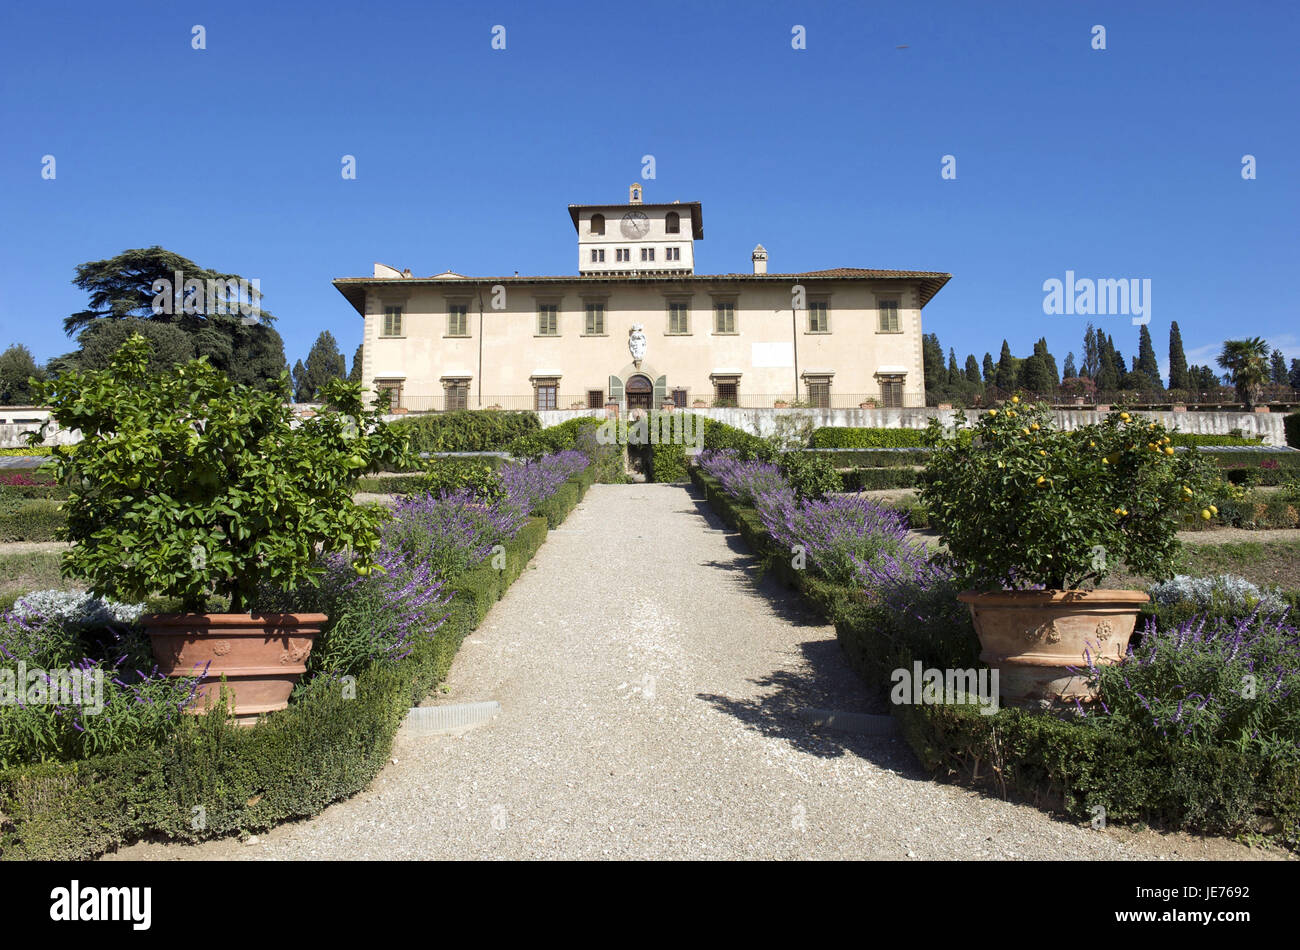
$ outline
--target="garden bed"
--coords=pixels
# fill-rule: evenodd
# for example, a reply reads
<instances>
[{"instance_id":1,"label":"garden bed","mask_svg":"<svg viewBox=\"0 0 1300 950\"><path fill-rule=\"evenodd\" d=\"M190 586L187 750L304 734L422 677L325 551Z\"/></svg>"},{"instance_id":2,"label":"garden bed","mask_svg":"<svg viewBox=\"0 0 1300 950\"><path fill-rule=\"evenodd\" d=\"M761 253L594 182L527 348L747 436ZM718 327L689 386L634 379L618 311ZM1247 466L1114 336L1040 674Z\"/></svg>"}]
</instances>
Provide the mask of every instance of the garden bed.
<instances>
[{"instance_id":1,"label":"garden bed","mask_svg":"<svg viewBox=\"0 0 1300 950\"><path fill-rule=\"evenodd\" d=\"M973 786L1063 812L1076 820L1143 821L1154 825L1218 834L1267 834L1292 849L1300 847L1300 772L1293 759L1265 757L1250 749L1203 743L1158 743L1131 731L1109 727L1108 717L1058 717L1005 708L992 715L981 714L974 706L939 704L890 704L905 738L925 768L939 778ZM718 479L698 467L690 475L710 506L730 526L736 529L767 568L800 593L834 625L844 652L870 689L887 693L892 671L920 662L927 668L966 669L978 666L975 636L934 638L899 629L879 599L862 588L831 583L790 565L788 553L775 547L758 510L729 495Z\"/></svg>"},{"instance_id":2,"label":"garden bed","mask_svg":"<svg viewBox=\"0 0 1300 950\"><path fill-rule=\"evenodd\" d=\"M450 595L446 620L432 637L415 638L410 655L393 663L374 663L357 676L353 687L321 675L301 690L300 699L252 729L237 729L220 710L196 718L196 723L163 746L74 761L17 766L0 771L0 855L7 859L85 860L133 840L154 836L189 841L264 830L288 820L307 817L367 786L386 762L394 736L409 710L443 680L464 637L478 626L544 542L549 519L561 520L581 498L594 478L592 466L563 482L561 500L538 517L531 517L504 546L504 568L496 569L491 560L453 577L442 589Z\"/></svg>"}]
</instances>

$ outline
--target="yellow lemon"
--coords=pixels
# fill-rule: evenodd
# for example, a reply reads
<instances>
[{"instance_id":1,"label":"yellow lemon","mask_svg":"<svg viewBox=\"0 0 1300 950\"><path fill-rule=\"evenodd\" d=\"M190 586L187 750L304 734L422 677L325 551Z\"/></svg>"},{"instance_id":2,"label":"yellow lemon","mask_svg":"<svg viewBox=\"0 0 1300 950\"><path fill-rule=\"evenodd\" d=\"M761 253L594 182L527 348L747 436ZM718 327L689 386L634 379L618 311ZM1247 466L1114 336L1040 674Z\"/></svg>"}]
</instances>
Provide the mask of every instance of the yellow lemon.
<instances>
[{"instance_id":1,"label":"yellow lemon","mask_svg":"<svg viewBox=\"0 0 1300 950\"><path fill-rule=\"evenodd\" d=\"M1103 457L1102 462L1102 464L1109 464L1109 459L1105 457Z\"/></svg>"},{"instance_id":2,"label":"yellow lemon","mask_svg":"<svg viewBox=\"0 0 1300 950\"><path fill-rule=\"evenodd\" d=\"M1036 431L1040 429L1040 425L1036 423L1034 423L1031 427L1032 429Z\"/></svg>"},{"instance_id":3,"label":"yellow lemon","mask_svg":"<svg viewBox=\"0 0 1300 950\"><path fill-rule=\"evenodd\" d=\"M1013 404L1018 404L1020 400L1018 396L1013 396L1011 400Z\"/></svg>"},{"instance_id":4,"label":"yellow lemon","mask_svg":"<svg viewBox=\"0 0 1300 950\"><path fill-rule=\"evenodd\" d=\"M1171 456L1175 454L1174 449L1170 446L1165 446L1164 452L1167 456Z\"/></svg>"},{"instance_id":5,"label":"yellow lemon","mask_svg":"<svg viewBox=\"0 0 1300 950\"><path fill-rule=\"evenodd\" d=\"M990 416L995 416L999 413L997 409L992 409L988 412Z\"/></svg>"},{"instance_id":6,"label":"yellow lemon","mask_svg":"<svg viewBox=\"0 0 1300 950\"><path fill-rule=\"evenodd\" d=\"M1127 422L1131 419L1127 412L1123 412L1119 415L1121 420Z\"/></svg>"},{"instance_id":7,"label":"yellow lemon","mask_svg":"<svg viewBox=\"0 0 1300 950\"><path fill-rule=\"evenodd\" d=\"M1040 450L1039 454L1045 457L1048 453L1044 450Z\"/></svg>"},{"instance_id":8,"label":"yellow lemon","mask_svg":"<svg viewBox=\"0 0 1300 950\"><path fill-rule=\"evenodd\" d=\"M1030 434L1030 430L1026 428L1022 428L1021 431L1024 435L1028 436Z\"/></svg>"},{"instance_id":9,"label":"yellow lemon","mask_svg":"<svg viewBox=\"0 0 1300 950\"><path fill-rule=\"evenodd\" d=\"M1202 519L1207 521L1211 519L1212 515L1209 509L1202 509L1201 514Z\"/></svg>"},{"instance_id":10,"label":"yellow lemon","mask_svg":"<svg viewBox=\"0 0 1300 950\"><path fill-rule=\"evenodd\" d=\"M1217 516L1218 510L1216 506L1212 505L1208 507L1212 514Z\"/></svg>"},{"instance_id":11,"label":"yellow lemon","mask_svg":"<svg viewBox=\"0 0 1300 950\"><path fill-rule=\"evenodd\" d=\"M1096 445L1095 441L1090 441L1089 445L1091 446L1089 447L1096 447Z\"/></svg>"},{"instance_id":12,"label":"yellow lemon","mask_svg":"<svg viewBox=\"0 0 1300 950\"><path fill-rule=\"evenodd\" d=\"M1038 476L1036 480L1036 484L1041 485L1046 481L1045 476Z\"/></svg>"}]
</instances>

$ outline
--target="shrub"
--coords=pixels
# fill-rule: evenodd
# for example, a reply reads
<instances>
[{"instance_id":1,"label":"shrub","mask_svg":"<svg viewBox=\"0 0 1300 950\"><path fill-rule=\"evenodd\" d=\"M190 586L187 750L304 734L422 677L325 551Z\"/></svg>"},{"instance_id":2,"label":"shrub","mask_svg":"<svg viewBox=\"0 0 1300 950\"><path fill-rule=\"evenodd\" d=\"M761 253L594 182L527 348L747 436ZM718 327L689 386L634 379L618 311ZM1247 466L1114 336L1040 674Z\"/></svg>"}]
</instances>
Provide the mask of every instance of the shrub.
<instances>
[{"instance_id":1,"label":"shrub","mask_svg":"<svg viewBox=\"0 0 1300 950\"><path fill-rule=\"evenodd\" d=\"M436 575L446 578L460 573L480 563L491 554L493 547L513 537L527 515L504 503L490 504L474 496L470 491L463 489L438 496L430 495L414 496L403 500L394 508L392 517L382 528L382 545L385 550L398 553L406 562L426 564Z\"/></svg>"},{"instance_id":2,"label":"shrub","mask_svg":"<svg viewBox=\"0 0 1300 950\"><path fill-rule=\"evenodd\" d=\"M1068 432L1056 429L1046 406L1024 407L1015 400L1000 411L992 410L970 428L974 441L944 437L942 427L933 419L929 435L937 447L921 479L921 496L953 562L961 565L976 586L1018 588L1039 585L1052 589L1075 589L1090 581L1098 582L1119 563L1126 563L1132 572L1156 578L1169 576L1178 545L1176 531L1200 509L1208 521L1211 474L1195 452L1175 454L1163 427L1122 413L1109 415L1103 423ZM965 428L965 416L958 414L958 430Z\"/></svg>"},{"instance_id":3,"label":"shrub","mask_svg":"<svg viewBox=\"0 0 1300 950\"><path fill-rule=\"evenodd\" d=\"M924 439L925 431L918 429L889 428L839 427L820 427L812 433L811 446L815 448L888 448L921 447L927 444Z\"/></svg>"},{"instance_id":4,"label":"shrub","mask_svg":"<svg viewBox=\"0 0 1300 950\"><path fill-rule=\"evenodd\" d=\"M506 450L511 442L523 435L540 430L540 422L534 412L510 412L479 410L458 410L403 419L392 424L395 430L409 438L412 452L457 452Z\"/></svg>"},{"instance_id":5,"label":"shrub","mask_svg":"<svg viewBox=\"0 0 1300 950\"><path fill-rule=\"evenodd\" d=\"M229 597L231 611L240 611L262 581L292 588L315 575L316 550L354 549L363 565L378 544L381 512L352 504L350 484L360 471L405 462L405 444L363 404L359 385L332 380L324 393L330 407L299 423L279 392L262 392L234 382L202 358L160 374L149 373L149 343L133 335L106 370L66 373L41 385L40 397L61 427L81 429L83 441L55 449L54 476L74 488L65 505L73 548L65 555L64 569L87 580L95 593L139 602L154 593L181 599L186 609L200 612L211 595Z\"/></svg>"},{"instance_id":6,"label":"shrub","mask_svg":"<svg viewBox=\"0 0 1300 950\"><path fill-rule=\"evenodd\" d=\"M513 464L503 469L500 476L505 498L516 510L524 514L534 513L539 505L553 494L571 477L586 469L590 464L590 460L584 453L573 450L567 450L544 456L534 461Z\"/></svg>"},{"instance_id":7,"label":"shrub","mask_svg":"<svg viewBox=\"0 0 1300 950\"><path fill-rule=\"evenodd\" d=\"M829 493L839 492L845 488L843 481L831 462L824 456L795 451L781 455L780 471L799 499L822 499Z\"/></svg>"},{"instance_id":8,"label":"shrub","mask_svg":"<svg viewBox=\"0 0 1300 950\"><path fill-rule=\"evenodd\" d=\"M15 501L11 503L0 498L0 542L41 542L58 540L67 523L67 515L63 510L60 502L52 500Z\"/></svg>"},{"instance_id":9,"label":"shrub","mask_svg":"<svg viewBox=\"0 0 1300 950\"><path fill-rule=\"evenodd\" d=\"M1120 664L1090 668L1090 677L1097 685L1108 727L1134 732L1146 741L1250 751L1267 758L1279 757L1300 766L1300 631L1282 619L1253 614L1234 623L1189 621L1162 632L1150 624L1136 649Z\"/></svg>"},{"instance_id":10,"label":"shrub","mask_svg":"<svg viewBox=\"0 0 1300 950\"><path fill-rule=\"evenodd\" d=\"M112 625L128 626L137 623L145 605L120 603L87 593L52 589L27 593L16 599L13 609L15 614L24 618L43 617L74 631L80 631Z\"/></svg>"},{"instance_id":11,"label":"shrub","mask_svg":"<svg viewBox=\"0 0 1300 950\"><path fill-rule=\"evenodd\" d=\"M1284 429L1286 444L1292 448L1296 449L1300 449L1300 412L1294 412L1284 416Z\"/></svg>"},{"instance_id":12,"label":"shrub","mask_svg":"<svg viewBox=\"0 0 1300 950\"><path fill-rule=\"evenodd\" d=\"M916 469L890 467L892 468L856 468L842 473L843 491L859 491L910 488L917 484L920 472Z\"/></svg>"},{"instance_id":13,"label":"shrub","mask_svg":"<svg viewBox=\"0 0 1300 950\"><path fill-rule=\"evenodd\" d=\"M479 460L465 459L442 459L429 466L425 473L412 479L414 484L409 491L438 495L465 489L478 497L490 502L497 500L505 495L506 490L502 475L496 466Z\"/></svg>"},{"instance_id":14,"label":"shrub","mask_svg":"<svg viewBox=\"0 0 1300 950\"><path fill-rule=\"evenodd\" d=\"M1172 445L1185 447L1200 446L1244 446L1261 445L1263 441L1262 437L1234 435L1200 434L1173 431L1169 433Z\"/></svg>"},{"instance_id":15,"label":"shrub","mask_svg":"<svg viewBox=\"0 0 1300 950\"><path fill-rule=\"evenodd\" d=\"M703 437L704 449L716 451L731 450L742 460L761 460L770 461L774 454L773 444L758 436L710 418L705 417L703 421L704 430Z\"/></svg>"},{"instance_id":16,"label":"shrub","mask_svg":"<svg viewBox=\"0 0 1300 950\"><path fill-rule=\"evenodd\" d=\"M743 460L735 450L710 451L706 450L699 455L699 463L704 470L719 480L724 490L743 505L753 506L760 495L789 491L777 465L759 460Z\"/></svg>"},{"instance_id":17,"label":"shrub","mask_svg":"<svg viewBox=\"0 0 1300 950\"><path fill-rule=\"evenodd\" d=\"M907 529L900 514L860 496L833 496L825 500L807 499L798 502L788 491L761 494L755 501L765 529L778 550L805 557L808 569L834 583L846 584L870 570L903 571L902 562L924 557L924 552L907 542Z\"/></svg>"}]
</instances>

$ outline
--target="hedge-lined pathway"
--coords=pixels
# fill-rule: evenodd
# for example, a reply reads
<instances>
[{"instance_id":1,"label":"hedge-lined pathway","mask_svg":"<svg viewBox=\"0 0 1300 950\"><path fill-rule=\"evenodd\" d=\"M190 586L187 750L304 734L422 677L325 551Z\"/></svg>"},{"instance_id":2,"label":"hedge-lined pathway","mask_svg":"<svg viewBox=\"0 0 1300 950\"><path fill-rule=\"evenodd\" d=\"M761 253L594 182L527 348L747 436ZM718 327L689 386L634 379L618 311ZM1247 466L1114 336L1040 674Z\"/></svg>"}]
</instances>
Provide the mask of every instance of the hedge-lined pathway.
<instances>
[{"instance_id":1,"label":"hedge-lined pathway","mask_svg":"<svg viewBox=\"0 0 1300 950\"><path fill-rule=\"evenodd\" d=\"M928 781L901 740L810 732L794 712L804 706L873 712L866 692L843 658L832 629L805 615L796 597L758 579L744 544L683 487L660 485L595 486L464 646L453 667L445 703L499 699L503 713L491 723L457 737L400 734L389 765L370 789L308 821L280 827L247 846L231 840L192 847L150 844L124 849L117 857L173 859L200 858L880 858L1229 857L1256 854L1227 842L1088 829L1053 820L1041 811Z\"/></svg>"}]
</instances>

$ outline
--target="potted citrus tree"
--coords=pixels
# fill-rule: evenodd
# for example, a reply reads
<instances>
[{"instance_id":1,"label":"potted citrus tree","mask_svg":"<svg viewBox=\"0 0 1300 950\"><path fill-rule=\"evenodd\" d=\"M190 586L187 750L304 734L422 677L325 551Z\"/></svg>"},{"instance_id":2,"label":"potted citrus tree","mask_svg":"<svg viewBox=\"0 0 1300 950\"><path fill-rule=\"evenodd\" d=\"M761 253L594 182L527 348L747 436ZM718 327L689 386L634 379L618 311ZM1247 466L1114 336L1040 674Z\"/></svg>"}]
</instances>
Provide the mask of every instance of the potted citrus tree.
<instances>
[{"instance_id":1,"label":"potted citrus tree","mask_svg":"<svg viewBox=\"0 0 1300 950\"><path fill-rule=\"evenodd\" d=\"M150 343L137 334L122 346L105 371L65 373L41 385L40 397L59 427L81 430L82 442L54 448L54 472L71 490L65 504L70 550L63 556L63 574L85 580L94 594L128 602L160 598L180 607L180 612L141 617L161 671L179 677L206 671L193 712L216 700L224 679L241 722L284 707L326 616L319 614L260 614L249 612L259 585L292 590L319 577L319 553L351 549L359 572L370 571L381 513L352 503L353 480L362 472L406 464L406 441L364 405L360 386L335 380L323 391L325 404L309 419L298 421L286 399L287 375L269 392L234 383L202 358L160 374L149 372Z\"/></svg>"},{"instance_id":2,"label":"potted citrus tree","mask_svg":"<svg viewBox=\"0 0 1300 950\"><path fill-rule=\"evenodd\" d=\"M1103 423L1068 431L1057 428L1046 405L1027 407L1016 397L969 425L961 412L950 434L934 419L926 437L934 449L920 480L920 495L952 563L971 588L959 596L969 607L982 648L981 659L998 670L1002 697L1013 704L1090 698L1086 677L1075 670L1088 662L1113 663L1124 656L1140 609L1149 599L1143 591L1100 589L1099 584L1116 569L1154 578L1169 577L1178 545L1176 530L1193 519L1211 520L1218 512L1208 501L1214 477L1195 453L1176 454L1162 425L1124 412L1109 416Z\"/></svg>"}]
</instances>

